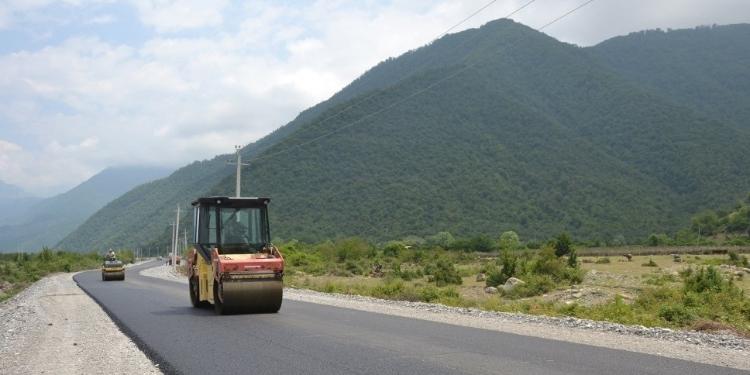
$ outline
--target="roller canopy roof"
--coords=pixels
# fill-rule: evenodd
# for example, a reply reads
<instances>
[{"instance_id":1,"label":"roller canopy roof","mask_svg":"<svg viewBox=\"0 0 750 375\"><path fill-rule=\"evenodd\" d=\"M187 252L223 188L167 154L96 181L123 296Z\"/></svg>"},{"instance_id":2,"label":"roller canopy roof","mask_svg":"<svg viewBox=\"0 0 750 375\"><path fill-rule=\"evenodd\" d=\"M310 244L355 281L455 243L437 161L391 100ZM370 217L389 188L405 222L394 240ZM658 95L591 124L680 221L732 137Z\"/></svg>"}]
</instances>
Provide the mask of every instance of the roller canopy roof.
<instances>
[{"instance_id":1,"label":"roller canopy roof","mask_svg":"<svg viewBox=\"0 0 750 375\"><path fill-rule=\"evenodd\" d=\"M270 202L270 198L256 197L227 197L218 196L214 197L203 197L197 199L191 203L194 206L217 206L234 208L255 207L261 207L265 206Z\"/></svg>"}]
</instances>

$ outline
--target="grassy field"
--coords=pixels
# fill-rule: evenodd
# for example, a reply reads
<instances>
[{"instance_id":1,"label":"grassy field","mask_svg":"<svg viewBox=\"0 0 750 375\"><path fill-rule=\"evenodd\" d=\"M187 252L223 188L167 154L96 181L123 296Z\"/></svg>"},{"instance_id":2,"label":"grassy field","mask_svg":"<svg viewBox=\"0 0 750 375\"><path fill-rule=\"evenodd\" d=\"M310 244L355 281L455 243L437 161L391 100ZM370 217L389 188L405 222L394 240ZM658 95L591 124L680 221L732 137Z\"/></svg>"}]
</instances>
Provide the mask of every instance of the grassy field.
<instances>
[{"instance_id":1,"label":"grassy field","mask_svg":"<svg viewBox=\"0 0 750 375\"><path fill-rule=\"evenodd\" d=\"M750 275L745 271L747 255L736 254L733 261L728 254L688 255L693 249L679 252L669 248L659 249L659 254L681 253L679 263L670 255L633 255L629 261L623 256L579 256L573 267L566 256L556 258L543 255L545 251L515 251L516 276L527 283L516 289L504 292L499 283L498 293L487 293L485 289L507 260L492 254L465 253L436 250L374 248L355 242L309 246L294 244L283 249L287 257L286 285L328 292L363 295L387 299L434 302L453 306L472 307L495 311L519 312L557 316L571 316L631 324L693 329L728 329L744 335L750 334ZM440 283L440 260L450 263L450 269L460 280ZM610 250L604 254L616 254Z\"/></svg>"},{"instance_id":2,"label":"grassy field","mask_svg":"<svg viewBox=\"0 0 750 375\"><path fill-rule=\"evenodd\" d=\"M750 253L750 246L712 245L710 246L702 245L700 246L629 246L607 247L594 247L578 249L578 254L582 256L612 256L629 254L634 255L658 255L681 254L706 255L711 254L727 254L728 252L743 253Z\"/></svg>"}]
</instances>

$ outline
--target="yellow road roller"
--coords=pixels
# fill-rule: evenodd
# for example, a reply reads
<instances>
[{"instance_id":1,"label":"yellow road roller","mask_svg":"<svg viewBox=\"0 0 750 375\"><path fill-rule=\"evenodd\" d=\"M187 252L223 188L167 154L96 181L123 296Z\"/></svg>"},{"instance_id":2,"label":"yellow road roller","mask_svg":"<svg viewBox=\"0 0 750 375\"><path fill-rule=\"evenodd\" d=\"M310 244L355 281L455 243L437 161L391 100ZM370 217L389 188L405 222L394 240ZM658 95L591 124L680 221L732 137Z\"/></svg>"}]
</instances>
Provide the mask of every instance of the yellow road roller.
<instances>
[{"instance_id":1,"label":"yellow road roller","mask_svg":"<svg viewBox=\"0 0 750 375\"><path fill-rule=\"evenodd\" d=\"M220 314L237 313L276 313L281 308L283 289L284 259L280 251L271 244L268 211L269 198L245 197L203 197L192 202L193 210L193 248L187 258L188 263L189 292L192 305L198 307L212 304L216 313Z\"/></svg>"},{"instance_id":2,"label":"yellow road roller","mask_svg":"<svg viewBox=\"0 0 750 375\"><path fill-rule=\"evenodd\" d=\"M106 259L103 264L101 269L102 277L103 281L117 280L121 281L125 279L125 272L123 263L121 261L114 259Z\"/></svg>"}]
</instances>

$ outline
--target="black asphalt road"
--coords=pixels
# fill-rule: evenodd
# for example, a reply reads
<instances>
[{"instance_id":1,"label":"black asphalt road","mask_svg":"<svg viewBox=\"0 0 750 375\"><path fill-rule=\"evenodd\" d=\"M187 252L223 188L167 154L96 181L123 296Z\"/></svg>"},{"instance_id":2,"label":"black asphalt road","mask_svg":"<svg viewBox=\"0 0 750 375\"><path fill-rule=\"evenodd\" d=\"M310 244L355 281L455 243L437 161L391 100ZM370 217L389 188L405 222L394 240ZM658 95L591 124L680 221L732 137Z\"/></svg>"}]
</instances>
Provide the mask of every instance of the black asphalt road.
<instances>
[{"instance_id":1,"label":"black asphalt road","mask_svg":"<svg viewBox=\"0 0 750 375\"><path fill-rule=\"evenodd\" d=\"M84 290L98 301L131 338L168 372L191 374L522 374L669 374L690 375L748 374L742 371L649 355L497 332L287 300L278 314L223 316L216 316L211 309L194 309L190 304L186 284L140 276L138 270L157 264L152 263L128 269L125 282L102 282L99 272L83 272L74 278Z\"/></svg>"}]
</instances>

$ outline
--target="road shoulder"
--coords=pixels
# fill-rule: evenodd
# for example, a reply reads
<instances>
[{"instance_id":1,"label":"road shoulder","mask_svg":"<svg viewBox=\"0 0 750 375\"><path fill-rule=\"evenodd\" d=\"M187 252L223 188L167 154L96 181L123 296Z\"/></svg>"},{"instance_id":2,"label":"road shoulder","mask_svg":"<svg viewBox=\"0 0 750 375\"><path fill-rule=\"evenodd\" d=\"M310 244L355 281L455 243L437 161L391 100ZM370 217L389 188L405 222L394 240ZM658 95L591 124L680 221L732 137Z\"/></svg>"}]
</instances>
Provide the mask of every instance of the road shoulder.
<instances>
[{"instance_id":1,"label":"road shoulder","mask_svg":"<svg viewBox=\"0 0 750 375\"><path fill-rule=\"evenodd\" d=\"M572 318L557 318L516 313L491 312L474 309L451 307L430 303L386 300L361 296L325 293L302 289L284 288L284 299L325 305L455 325L575 343L653 355L746 370L750 370L750 341L731 334L716 334L634 326ZM188 284L187 279L174 273L171 267L162 265L141 270L140 275Z\"/></svg>"},{"instance_id":2,"label":"road shoulder","mask_svg":"<svg viewBox=\"0 0 750 375\"><path fill-rule=\"evenodd\" d=\"M116 373L161 374L159 368L120 330L99 305L78 287L72 278L73 274L55 274L42 279L11 299L0 304L0 373L9 374L53 373L58 374L111 374Z\"/></svg>"}]
</instances>

